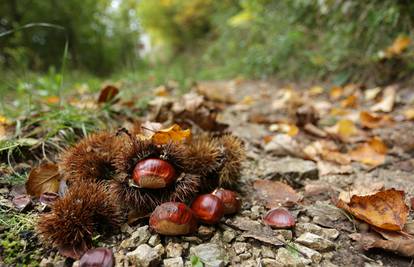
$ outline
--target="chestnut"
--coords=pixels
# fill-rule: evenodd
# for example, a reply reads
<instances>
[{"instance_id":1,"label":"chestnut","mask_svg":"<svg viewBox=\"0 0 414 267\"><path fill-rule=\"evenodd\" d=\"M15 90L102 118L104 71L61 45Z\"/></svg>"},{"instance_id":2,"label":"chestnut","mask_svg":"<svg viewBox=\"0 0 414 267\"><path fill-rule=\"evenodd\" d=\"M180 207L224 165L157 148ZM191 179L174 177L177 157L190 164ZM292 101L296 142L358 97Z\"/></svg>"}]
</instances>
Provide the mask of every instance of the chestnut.
<instances>
[{"instance_id":1,"label":"chestnut","mask_svg":"<svg viewBox=\"0 0 414 267\"><path fill-rule=\"evenodd\" d=\"M173 165L166 161L156 158L148 158L137 163L133 171L132 179L137 186L141 188L155 189L164 188L170 185L174 182L177 177L175 169Z\"/></svg>"},{"instance_id":2,"label":"chestnut","mask_svg":"<svg viewBox=\"0 0 414 267\"><path fill-rule=\"evenodd\" d=\"M295 219L291 213L287 210L284 208L276 208L267 212L267 213L263 218L264 223L272 227L273 228L282 229L291 228L295 226Z\"/></svg>"},{"instance_id":3,"label":"chestnut","mask_svg":"<svg viewBox=\"0 0 414 267\"><path fill-rule=\"evenodd\" d=\"M225 215L237 213L240 210L241 206L241 201L236 192L220 188L215 190L211 193L219 198L220 198L223 203L224 207L224 213Z\"/></svg>"},{"instance_id":4,"label":"chestnut","mask_svg":"<svg viewBox=\"0 0 414 267\"><path fill-rule=\"evenodd\" d=\"M79 266L82 267L113 267L114 265L114 256L112 250L107 248L97 248L89 250L80 258Z\"/></svg>"},{"instance_id":5,"label":"chestnut","mask_svg":"<svg viewBox=\"0 0 414 267\"><path fill-rule=\"evenodd\" d=\"M149 222L150 227L160 234L167 235L184 235L193 232L197 229L197 221L193 213L189 207L183 203L177 202L166 202L156 207L150 217Z\"/></svg>"},{"instance_id":6,"label":"chestnut","mask_svg":"<svg viewBox=\"0 0 414 267\"><path fill-rule=\"evenodd\" d=\"M191 208L194 213L201 222L209 224L214 224L218 222L222 218L224 214L224 205L220 198L212 194L205 194L197 197L193 202Z\"/></svg>"}]
</instances>

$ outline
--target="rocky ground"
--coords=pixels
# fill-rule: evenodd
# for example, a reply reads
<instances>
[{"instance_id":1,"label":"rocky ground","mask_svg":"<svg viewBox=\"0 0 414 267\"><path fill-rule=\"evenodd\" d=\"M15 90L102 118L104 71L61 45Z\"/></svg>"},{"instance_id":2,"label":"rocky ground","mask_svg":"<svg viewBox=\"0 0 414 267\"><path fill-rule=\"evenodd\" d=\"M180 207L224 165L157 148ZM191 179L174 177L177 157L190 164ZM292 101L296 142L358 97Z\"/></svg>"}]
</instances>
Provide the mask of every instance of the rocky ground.
<instances>
[{"instance_id":1,"label":"rocky ground","mask_svg":"<svg viewBox=\"0 0 414 267\"><path fill-rule=\"evenodd\" d=\"M243 203L242 208L237 215L223 218L219 224L213 226L201 225L193 235L178 237L165 237L154 233L144 220L133 226L123 225L119 233L99 241L98 245L112 248L115 256L116 266L275 266L410 266L413 259L380 249L364 250L363 246L351 238L352 234L369 232L370 226L335 206L340 194L369 188L375 185L384 188L394 188L405 191L407 200L414 196L414 161L411 153L414 146L414 125L405 112L413 102L414 95L408 88L398 87L391 111L378 110L379 114L392 117L392 123L368 128L362 127L358 115L361 110L369 109L382 101L379 91L377 98L367 98L367 90L358 85L344 88L335 96L334 92L307 87L284 87L272 82L231 81L220 83L205 83L198 86L198 92L215 103L220 109L217 119L220 123L229 124L226 130L243 139L246 145L247 157L240 182L237 188ZM365 164L361 161L351 160L343 164L338 164L337 156L311 157L305 148L317 141L329 140L338 146L338 150L342 155L374 136L381 138L388 148L384 161L377 164ZM291 186L297 199L289 202L278 199L277 203L285 206L296 217L296 226L291 229L272 229L261 221L270 207L274 207L273 198L256 186L256 180L280 181ZM34 254L41 266L66 266L73 263L52 250L44 248ZM359 129L354 135L328 129L345 116ZM3 184L0 194L0 205L12 209L13 190L19 190L12 186ZM24 249L28 248L37 239L29 230ZM297 112L305 106L305 119ZM305 124L317 126L313 131L306 128ZM35 215L40 211L36 208L30 213ZM413 219L410 214L407 224ZM318 119L312 118L317 112ZM355 96L354 100L350 99L351 94ZM208 94L203 87L209 88Z\"/></svg>"}]
</instances>

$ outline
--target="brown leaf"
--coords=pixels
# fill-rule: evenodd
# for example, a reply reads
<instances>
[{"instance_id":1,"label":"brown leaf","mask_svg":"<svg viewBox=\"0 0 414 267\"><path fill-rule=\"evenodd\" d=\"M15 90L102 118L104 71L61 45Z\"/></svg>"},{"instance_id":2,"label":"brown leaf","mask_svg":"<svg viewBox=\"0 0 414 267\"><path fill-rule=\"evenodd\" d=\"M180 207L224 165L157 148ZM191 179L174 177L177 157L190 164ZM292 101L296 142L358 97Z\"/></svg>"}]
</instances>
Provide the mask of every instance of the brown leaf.
<instances>
[{"instance_id":1,"label":"brown leaf","mask_svg":"<svg viewBox=\"0 0 414 267\"><path fill-rule=\"evenodd\" d=\"M104 103L111 102L116 96L119 92L119 89L116 87L112 85L107 85L102 89L98 98L98 103Z\"/></svg>"},{"instance_id":2,"label":"brown leaf","mask_svg":"<svg viewBox=\"0 0 414 267\"><path fill-rule=\"evenodd\" d=\"M348 204L341 200L338 200L337 207L345 210L352 214L357 218L362 220L372 225L382 229L396 231L401 231L406 223L408 214L408 207L404 201L404 193L405 192L393 189L390 189L378 192L372 195L362 196L355 195L351 197L350 203Z\"/></svg>"},{"instance_id":3,"label":"brown leaf","mask_svg":"<svg viewBox=\"0 0 414 267\"><path fill-rule=\"evenodd\" d=\"M400 238L395 238L391 240L387 240L382 238L377 234L371 232L367 233L355 233L350 235L351 238L361 244L366 251L372 248L380 248L385 250L394 252L407 257L414 257L414 239L405 239L404 235L400 234Z\"/></svg>"},{"instance_id":4,"label":"brown leaf","mask_svg":"<svg viewBox=\"0 0 414 267\"><path fill-rule=\"evenodd\" d=\"M266 208L273 208L281 206L279 205L288 206L292 206L301 200L301 196L297 194L295 190L287 184L280 182L276 181L264 180L256 180L253 185L256 192L255 192L258 197L266 202Z\"/></svg>"},{"instance_id":5,"label":"brown leaf","mask_svg":"<svg viewBox=\"0 0 414 267\"><path fill-rule=\"evenodd\" d=\"M380 165L384 163L386 155L388 151L387 147L380 138L374 137L366 143L364 143L348 153L352 160L356 161L375 167Z\"/></svg>"},{"instance_id":6,"label":"brown leaf","mask_svg":"<svg viewBox=\"0 0 414 267\"><path fill-rule=\"evenodd\" d=\"M41 194L45 192L52 192L56 193L59 189L60 177L58 171L58 166L53 163L44 163L32 169L29 175L28 179L26 183L26 189L28 193L33 196L40 197Z\"/></svg>"},{"instance_id":7,"label":"brown leaf","mask_svg":"<svg viewBox=\"0 0 414 267\"><path fill-rule=\"evenodd\" d=\"M382 115L374 113L370 113L366 111L361 111L360 114L360 124L364 127L372 129L386 126L392 123L392 119L390 116L386 115Z\"/></svg>"},{"instance_id":8,"label":"brown leaf","mask_svg":"<svg viewBox=\"0 0 414 267\"><path fill-rule=\"evenodd\" d=\"M355 108L357 105L357 96L355 95L351 95L349 96L345 99L341 101L341 106L345 108Z\"/></svg>"}]
</instances>

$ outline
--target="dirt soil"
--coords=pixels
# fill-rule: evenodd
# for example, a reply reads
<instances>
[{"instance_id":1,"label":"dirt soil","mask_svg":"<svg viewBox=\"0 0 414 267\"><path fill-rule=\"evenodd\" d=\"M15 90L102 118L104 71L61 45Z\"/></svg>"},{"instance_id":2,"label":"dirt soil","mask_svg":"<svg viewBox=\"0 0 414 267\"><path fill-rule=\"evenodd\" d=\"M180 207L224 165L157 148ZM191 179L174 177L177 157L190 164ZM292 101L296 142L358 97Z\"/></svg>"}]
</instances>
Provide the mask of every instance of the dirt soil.
<instances>
[{"instance_id":1,"label":"dirt soil","mask_svg":"<svg viewBox=\"0 0 414 267\"><path fill-rule=\"evenodd\" d=\"M365 250L362 244L352 239L352 234L372 232L369 225L335 206L340 194L363 191L372 187L403 190L407 201L414 196L414 159L412 155L414 148L414 124L405 111L413 106L414 94L410 88L397 87L391 111L377 110L376 115L390 117L391 122L382 124L375 120L371 128L363 127L359 118L361 110L373 113L372 107L386 99L383 89L374 98L366 92L375 92L360 85L351 85L337 89L325 86L325 90L296 85L283 86L271 81L233 81L199 83L197 91L219 110L217 121L228 125L227 131L241 138L245 144L247 155L239 185L236 189L242 198L242 208L237 215L225 217L216 226L202 225L194 235L179 237L164 237L153 232L144 220L133 226L125 225L111 237L101 239L97 245L112 248L115 256L116 266L203 266L274 266L412 266L412 259L380 248ZM278 181L287 184L293 188L299 200L291 202L278 201L295 216L296 227L289 229L271 229L263 223L262 219L270 207L275 207L273 199L255 186L257 180ZM337 153L310 156L305 148L320 140L332 142L340 155L347 155L361 144L367 144L374 136L380 138L387 148L383 161L373 165L365 163L383 159L378 155L364 154L365 160L349 160L341 163ZM75 266L79 263L61 256L53 249L41 247L32 229L27 234L24 249L37 252L33 254L41 266ZM9 184L0 184L1 205L12 207L13 192L19 189ZM351 122L341 131L332 126L344 119ZM42 210L33 208L31 212L34 219ZM181 97L169 97L169 102L182 101ZM168 112L163 110L158 101L157 113ZM350 134L347 129L354 126L358 129ZM414 214L410 211L407 222L411 222ZM1 226L0 233L7 231L8 226ZM152 113L145 118L157 117ZM316 127L310 129L310 124Z\"/></svg>"}]
</instances>

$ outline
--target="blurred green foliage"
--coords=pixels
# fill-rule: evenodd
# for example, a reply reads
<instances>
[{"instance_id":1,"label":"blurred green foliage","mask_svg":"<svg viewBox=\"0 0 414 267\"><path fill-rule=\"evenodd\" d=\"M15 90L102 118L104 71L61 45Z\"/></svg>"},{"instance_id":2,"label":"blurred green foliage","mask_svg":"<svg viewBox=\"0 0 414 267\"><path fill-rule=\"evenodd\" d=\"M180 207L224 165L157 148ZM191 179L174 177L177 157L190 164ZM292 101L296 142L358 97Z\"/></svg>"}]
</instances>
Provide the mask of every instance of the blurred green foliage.
<instances>
[{"instance_id":1,"label":"blurred green foliage","mask_svg":"<svg viewBox=\"0 0 414 267\"><path fill-rule=\"evenodd\" d=\"M76 0L64 1L46 0L42 1L20 0L6 0L0 2L0 32L16 29L31 23L48 23L61 26L64 30L47 27L34 27L22 30L18 30L9 35L0 38L0 62L4 67L38 70L46 70L51 66L60 66L65 45L68 41L69 47L69 60L72 67L88 70L98 74L106 74L128 64L134 64L137 59L135 48L139 37L138 28L131 19L135 17L136 1L121 1L115 9L113 0Z\"/></svg>"},{"instance_id":2,"label":"blurred green foliage","mask_svg":"<svg viewBox=\"0 0 414 267\"><path fill-rule=\"evenodd\" d=\"M46 70L52 65L60 67L66 36L69 43L68 63L72 68L85 69L102 75L127 69L141 72L145 75L159 67L169 76L169 66L176 68L176 61L186 62L181 71L172 71L180 76L197 75L192 78L227 78L239 75L262 78L276 75L283 78L332 78L339 82L368 78L383 82L406 77L414 72L413 51L411 46L400 55L385 59L380 55L399 35L413 37L414 21L414 2L407 0L320 0L316 1L300 0L157 0L145 1L123 0L85 0L55 1L5 0L0 3L0 31L14 29L27 23L44 22L64 27L65 31L41 27L36 27L19 31L0 39L0 63L5 67L38 70ZM145 47L139 39L144 36L151 36L150 62L154 65L148 65L147 58L139 55Z\"/></svg>"},{"instance_id":3,"label":"blurred green foliage","mask_svg":"<svg viewBox=\"0 0 414 267\"><path fill-rule=\"evenodd\" d=\"M402 0L398 1L390 0L379 1L375 0L360 1L354 0L322 0L318 1L296 0L282 0L278 1L264 0L204 1L202 7L196 9L189 15L191 8L186 7L190 1L180 0L143 1L138 13L143 21L143 27L156 38L171 46L175 46L182 53L184 47L194 53L193 47L197 46L197 56L201 57L204 68L216 69L215 73L224 73L230 76L241 75L261 78L273 75L289 78L321 78L332 77L341 83L352 78L357 79L373 78L378 80L399 79L413 72L413 53L406 53L390 60L381 58L379 53L392 44L396 37L403 35L413 36L414 2ZM179 22L178 17L187 17L185 25ZM204 31L199 30L202 24ZM193 1L194 5L199 1Z\"/></svg>"}]
</instances>

